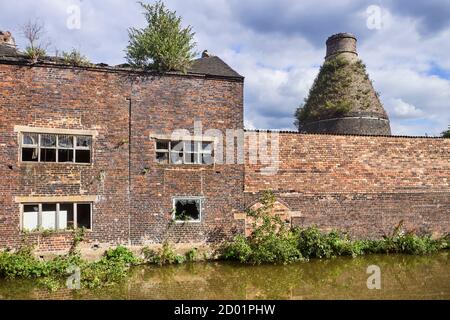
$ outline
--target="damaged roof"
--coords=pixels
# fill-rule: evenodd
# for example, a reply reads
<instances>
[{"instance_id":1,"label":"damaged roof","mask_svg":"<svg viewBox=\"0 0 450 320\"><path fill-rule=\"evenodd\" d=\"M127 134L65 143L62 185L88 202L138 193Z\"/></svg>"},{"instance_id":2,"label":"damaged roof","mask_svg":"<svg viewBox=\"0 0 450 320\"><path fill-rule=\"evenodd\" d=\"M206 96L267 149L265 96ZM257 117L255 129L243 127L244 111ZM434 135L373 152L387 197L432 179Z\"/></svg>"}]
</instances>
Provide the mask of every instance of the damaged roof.
<instances>
[{"instance_id":1,"label":"damaged roof","mask_svg":"<svg viewBox=\"0 0 450 320\"><path fill-rule=\"evenodd\" d=\"M244 78L223 61L223 60L216 56L207 56L209 57L204 57L194 60L190 68L187 70L188 74L203 75L213 77L228 78L238 80L243 80ZM0 44L0 62L18 64L29 64L30 60L22 53L10 46ZM127 64L123 64L116 66L109 66L103 63L92 65L93 68L99 68L109 70L136 71ZM38 63L44 64L65 64L63 59L55 57L47 57ZM180 72L168 72L177 74Z\"/></svg>"}]
</instances>

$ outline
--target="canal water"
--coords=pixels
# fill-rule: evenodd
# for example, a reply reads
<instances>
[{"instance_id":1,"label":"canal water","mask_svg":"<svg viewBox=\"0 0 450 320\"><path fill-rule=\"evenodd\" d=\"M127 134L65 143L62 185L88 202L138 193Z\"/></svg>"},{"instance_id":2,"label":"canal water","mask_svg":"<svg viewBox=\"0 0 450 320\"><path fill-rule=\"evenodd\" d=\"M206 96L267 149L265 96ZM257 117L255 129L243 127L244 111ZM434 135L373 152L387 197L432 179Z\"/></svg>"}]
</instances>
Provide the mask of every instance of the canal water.
<instances>
[{"instance_id":1,"label":"canal water","mask_svg":"<svg viewBox=\"0 0 450 320\"><path fill-rule=\"evenodd\" d=\"M264 265L260 266L250 266L224 262L200 263L159 267L153 266L137 267L132 270L129 278L120 284L94 291L71 291L66 289L51 293L38 287L34 281L0 280L0 299L173 299L217 299L221 300L238 299L446 299L450 299L450 250L427 256L387 255L375 255L355 258L343 257L325 260L315 260L283 266ZM379 266L381 289L368 289L367 280L372 275L367 273L369 266Z\"/></svg>"}]
</instances>

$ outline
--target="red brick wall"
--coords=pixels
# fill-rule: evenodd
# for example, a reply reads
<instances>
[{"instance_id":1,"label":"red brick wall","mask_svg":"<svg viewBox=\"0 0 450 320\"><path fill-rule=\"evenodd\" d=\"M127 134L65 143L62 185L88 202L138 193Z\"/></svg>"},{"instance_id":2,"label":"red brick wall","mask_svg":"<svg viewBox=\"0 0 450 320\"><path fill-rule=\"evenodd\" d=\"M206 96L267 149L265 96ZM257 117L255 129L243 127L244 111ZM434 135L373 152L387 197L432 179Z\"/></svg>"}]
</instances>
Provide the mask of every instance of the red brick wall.
<instances>
[{"instance_id":1,"label":"red brick wall","mask_svg":"<svg viewBox=\"0 0 450 320\"><path fill-rule=\"evenodd\" d=\"M19 205L14 200L14 196L65 196L94 195L99 197L93 208L93 230L88 236L89 240L104 243L127 243L129 238L136 243L161 241L165 238L181 241L211 241L223 234L227 235L243 228L242 223L233 219L233 211L243 211L243 165L200 166L170 167L155 164L154 141L149 138L150 133L171 134L173 129L193 129L194 119L201 120L204 128L226 129L243 128L243 82L187 76L134 77L129 74L97 69L82 69L52 66L24 66L0 64L0 247L17 247L24 238L20 231L20 218ZM14 125L50 128L96 130L98 135L93 142L93 165L41 164L25 164L19 162L18 133L14 132ZM202 224L182 225L167 229L171 218L172 197L184 195L204 196L205 201ZM69 248L72 236L69 232L46 237L35 235L28 237L35 243L39 242L41 250ZM128 164L129 159L128 144L128 122L129 96L132 104L131 197L129 193ZM148 174L142 175L143 168L149 168ZM129 220L132 232L130 236Z\"/></svg>"},{"instance_id":2,"label":"red brick wall","mask_svg":"<svg viewBox=\"0 0 450 320\"><path fill-rule=\"evenodd\" d=\"M403 219L407 228L423 232L446 233L450 232L450 140L446 139L316 135L281 133L279 137L279 169L275 175L261 175L261 163L252 165L247 162L245 172L246 206L250 206L257 200L259 191L273 189L281 201L295 213L294 224L307 225L315 224L325 229L336 228L346 230L353 234L361 236L379 236L389 232ZM258 148L253 144L250 148Z\"/></svg>"}]
</instances>

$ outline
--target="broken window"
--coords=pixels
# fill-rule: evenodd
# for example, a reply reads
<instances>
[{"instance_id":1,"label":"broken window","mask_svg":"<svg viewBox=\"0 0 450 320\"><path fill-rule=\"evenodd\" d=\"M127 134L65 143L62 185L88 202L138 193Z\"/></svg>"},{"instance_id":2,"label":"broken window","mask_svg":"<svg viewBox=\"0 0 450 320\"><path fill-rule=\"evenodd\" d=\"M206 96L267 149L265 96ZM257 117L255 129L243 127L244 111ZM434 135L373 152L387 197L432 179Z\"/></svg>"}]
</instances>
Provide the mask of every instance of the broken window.
<instances>
[{"instance_id":1,"label":"broken window","mask_svg":"<svg viewBox=\"0 0 450 320\"><path fill-rule=\"evenodd\" d=\"M91 159L92 137L88 136L60 135L52 134L24 133L22 135L22 151L21 153L23 162L47 162L70 163L78 163L87 164L91 163Z\"/></svg>"},{"instance_id":2,"label":"broken window","mask_svg":"<svg viewBox=\"0 0 450 320\"><path fill-rule=\"evenodd\" d=\"M28 231L45 230L72 230L78 228L92 229L92 205L89 203L44 203L40 204L23 204L22 225L22 230Z\"/></svg>"},{"instance_id":3,"label":"broken window","mask_svg":"<svg viewBox=\"0 0 450 320\"><path fill-rule=\"evenodd\" d=\"M177 199L174 199L174 220L180 222L200 222L201 220L202 202L201 198L181 198Z\"/></svg>"},{"instance_id":4,"label":"broken window","mask_svg":"<svg viewBox=\"0 0 450 320\"><path fill-rule=\"evenodd\" d=\"M213 150L214 143L210 141L207 142L203 141L176 141L156 140L156 162L164 164L201 164L208 165L214 163Z\"/></svg>"},{"instance_id":5,"label":"broken window","mask_svg":"<svg viewBox=\"0 0 450 320\"><path fill-rule=\"evenodd\" d=\"M91 205L89 204L77 204L77 227L79 228L83 228L90 229L91 227Z\"/></svg>"},{"instance_id":6,"label":"broken window","mask_svg":"<svg viewBox=\"0 0 450 320\"><path fill-rule=\"evenodd\" d=\"M28 133L22 135L22 161L24 161L37 162L39 158L38 157L38 152L39 140L38 142L39 137L38 134Z\"/></svg>"}]
</instances>

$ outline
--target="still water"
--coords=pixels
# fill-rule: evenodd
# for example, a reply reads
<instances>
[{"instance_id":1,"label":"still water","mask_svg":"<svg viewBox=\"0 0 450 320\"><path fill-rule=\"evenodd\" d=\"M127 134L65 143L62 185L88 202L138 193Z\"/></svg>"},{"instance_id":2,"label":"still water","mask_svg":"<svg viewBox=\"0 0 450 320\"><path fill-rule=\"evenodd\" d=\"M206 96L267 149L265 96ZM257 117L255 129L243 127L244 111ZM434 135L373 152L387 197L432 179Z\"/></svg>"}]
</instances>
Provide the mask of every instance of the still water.
<instances>
[{"instance_id":1,"label":"still water","mask_svg":"<svg viewBox=\"0 0 450 320\"><path fill-rule=\"evenodd\" d=\"M175 266L157 267L151 266L137 267L132 270L129 278L121 284L95 291L77 291L61 290L52 293L38 288L33 281L12 281L0 280L0 299L201 299L217 299L221 300L236 299L446 299L450 299L450 250L436 254L427 256L377 255L354 258L338 258L327 260L316 260L284 266L244 266L239 264L218 262L210 263L197 263ZM381 273L381 290L368 290L367 285L367 268L372 265L380 266Z\"/></svg>"}]
</instances>

